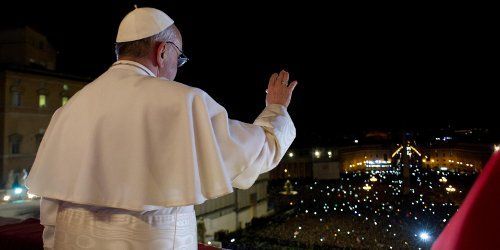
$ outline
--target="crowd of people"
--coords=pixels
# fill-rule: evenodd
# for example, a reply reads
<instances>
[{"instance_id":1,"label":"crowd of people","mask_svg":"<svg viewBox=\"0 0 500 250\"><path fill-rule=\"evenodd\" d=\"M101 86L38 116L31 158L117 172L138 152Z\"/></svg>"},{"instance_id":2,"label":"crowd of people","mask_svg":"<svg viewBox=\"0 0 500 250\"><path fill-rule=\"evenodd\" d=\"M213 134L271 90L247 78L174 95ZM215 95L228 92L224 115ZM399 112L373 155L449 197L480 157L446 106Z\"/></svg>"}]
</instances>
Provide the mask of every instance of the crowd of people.
<instances>
[{"instance_id":1,"label":"crowd of people","mask_svg":"<svg viewBox=\"0 0 500 250\"><path fill-rule=\"evenodd\" d=\"M264 218L255 219L245 228L220 239L226 247L234 249L252 249L256 248L283 249L298 249L307 248L321 249L344 248L370 249L374 248L395 249L405 248L412 249L428 249L459 206L478 173L465 173L437 170L425 170L414 168L406 179L399 171L375 171L342 173L340 180L292 180L293 188L299 192L295 195L284 195L279 192L283 190L284 181L272 181L269 186L269 206L275 210L274 215Z\"/></svg>"}]
</instances>

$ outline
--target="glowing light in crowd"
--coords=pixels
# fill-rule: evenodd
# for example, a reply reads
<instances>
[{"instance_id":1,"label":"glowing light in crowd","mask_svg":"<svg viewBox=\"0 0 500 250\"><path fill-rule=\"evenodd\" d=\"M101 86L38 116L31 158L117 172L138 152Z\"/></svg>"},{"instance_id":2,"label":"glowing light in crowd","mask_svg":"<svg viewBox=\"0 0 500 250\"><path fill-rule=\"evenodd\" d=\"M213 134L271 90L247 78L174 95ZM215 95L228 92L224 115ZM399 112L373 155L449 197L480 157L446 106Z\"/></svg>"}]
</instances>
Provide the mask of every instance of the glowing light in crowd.
<instances>
[{"instance_id":1,"label":"glowing light in crowd","mask_svg":"<svg viewBox=\"0 0 500 250\"><path fill-rule=\"evenodd\" d=\"M374 176L373 175L370 179L371 182L376 182L378 179Z\"/></svg>"},{"instance_id":2,"label":"glowing light in crowd","mask_svg":"<svg viewBox=\"0 0 500 250\"><path fill-rule=\"evenodd\" d=\"M332 156L332 152L330 151L328 151L328 155L330 159Z\"/></svg>"},{"instance_id":3,"label":"glowing light in crowd","mask_svg":"<svg viewBox=\"0 0 500 250\"><path fill-rule=\"evenodd\" d=\"M291 158L294 157L294 153L292 152L291 152L287 155Z\"/></svg>"},{"instance_id":4,"label":"glowing light in crowd","mask_svg":"<svg viewBox=\"0 0 500 250\"><path fill-rule=\"evenodd\" d=\"M233 243L234 241L235 243L235 239L233 238L229 241Z\"/></svg>"},{"instance_id":5,"label":"glowing light in crowd","mask_svg":"<svg viewBox=\"0 0 500 250\"><path fill-rule=\"evenodd\" d=\"M32 199L37 197L37 196L28 192L27 191L27 195L29 199Z\"/></svg>"},{"instance_id":6,"label":"glowing light in crowd","mask_svg":"<svg viewBox=\"0 0 500 250\"><path fill-rule=\"evenodd\" d=\"M447 181L447 177L446 179L444 176L440 178L439 181L439 182L444 183L448 182Z\"/></svg>"},{"instance_id":7,"label":"glowing light in crowd","mask_svg":"<svg viewBox=\"0 0 500 250\"><path fill-rule=\"evenodd\" d=\"M430 236L427 232L423 231L425 232L421 232L419 235L420 239L424 241L426 241L430 239Z\"/></svg>"},{"instance_id":8,"label":"glowing light in crowd","mask_svg":"<svg viewBox=\"0 0 500 250\"><path fill-rule=\"evenodd\" d=\"M15 194L21 194L23 190L24 189L17 187L19 188L15 188L14 191Z\"/></svg>"},{"instance_id":9,"label":"glowing light in crowd","mask_svg":"<svg viewBox=\"0 0 500 250\"><path fill-rule=\"evenodd\" d=\"M446 191L449 192L455 192L456 190L452 185L448 185L450 186L446 188Z\"/></svg>"},{"instance_id":10,"label":"glowing light in crowd","mask_svg":"<svg viewBox=\"0 0 500 250\"><path fill-rule=\"evenodd\" d=\"M5 195L3 198L4 201L8 201L12 198L8 195Z\"/></svg>"},{"instance_id":11,"label":"glowing light in crowd","mask_svg":"<svg viewBox=\"0 0 500 250\"><path fill-rule=\"evenodd\" d=\"M497 152L500 150L500 145L494 145L494 151Z\"/></svg>"},{"instance_id":12,"label":"glowing light in crowd","mask_svg":"<svg viewBox=\"0 0 500 250\"><path fill-rule=\"evenodd\" d=\"M372 189L373 188L369 185L367 184L362 188L367 191L368 191Z\"/></svg>"}]
</instances>

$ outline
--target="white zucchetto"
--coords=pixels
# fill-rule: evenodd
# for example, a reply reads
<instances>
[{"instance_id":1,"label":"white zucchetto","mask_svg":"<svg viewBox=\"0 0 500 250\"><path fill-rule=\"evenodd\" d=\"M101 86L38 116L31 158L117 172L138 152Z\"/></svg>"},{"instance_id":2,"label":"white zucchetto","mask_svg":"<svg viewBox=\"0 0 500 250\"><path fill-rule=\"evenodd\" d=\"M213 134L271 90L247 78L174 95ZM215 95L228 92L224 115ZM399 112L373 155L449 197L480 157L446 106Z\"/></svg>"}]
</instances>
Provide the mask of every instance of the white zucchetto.
<instances>
[{"instance_id":1,"label":"white zucchetto","mask_svg":"<svg viewBox=\"0 0 500 250\"><path fill-rule=\"evenodd\" d=\"M153 8L146 8L137 8L132 11L125 16L121 22L119 26L116 42L128 42L138 40L152 36L157 34L174 24L174 21L167 15L163 11Z\"/></svg>"}]
</instances>

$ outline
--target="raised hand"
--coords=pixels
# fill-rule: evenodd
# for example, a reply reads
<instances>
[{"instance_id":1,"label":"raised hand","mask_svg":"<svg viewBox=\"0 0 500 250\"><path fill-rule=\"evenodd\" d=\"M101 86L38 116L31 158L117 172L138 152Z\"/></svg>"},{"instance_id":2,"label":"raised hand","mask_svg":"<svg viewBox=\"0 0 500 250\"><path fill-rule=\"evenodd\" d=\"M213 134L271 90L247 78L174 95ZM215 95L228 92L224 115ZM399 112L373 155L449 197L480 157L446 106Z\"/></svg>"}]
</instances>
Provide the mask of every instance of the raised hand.
<instances>
[{"instance_id":1,"label":"raised hand","mask_svg":"<svg viewBox=\"0 0 500 250\"><path fill-rule=\"evenodd\" d=\"M294 81L289 84L289 73L283 69L279 74L275 72L270 78L267 90L266 91L267 95L266 96L266 105L273 104L279 104L288 107L291 101L292 93L298 82Z\"/></svg>"}]
</instances>

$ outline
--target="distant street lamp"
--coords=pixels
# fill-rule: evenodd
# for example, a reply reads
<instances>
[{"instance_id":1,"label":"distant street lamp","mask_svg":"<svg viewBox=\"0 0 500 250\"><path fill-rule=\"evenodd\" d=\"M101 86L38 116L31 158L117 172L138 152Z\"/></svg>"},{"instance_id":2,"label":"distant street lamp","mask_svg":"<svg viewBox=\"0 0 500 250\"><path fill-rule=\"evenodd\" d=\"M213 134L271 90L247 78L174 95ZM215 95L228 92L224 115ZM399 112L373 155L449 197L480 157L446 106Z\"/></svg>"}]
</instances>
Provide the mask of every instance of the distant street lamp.
<instances>
[{"instance_id":1,"label":"distant street lamp","mask_svg":"<svg viewBox=\"0 0 500 250\"><path fill-rule=\"evenodd\" d=\"M316 150L314 153L314 154L316 158L320 158L321 154L319 150Z\"/></svg>"}]
</instances>

